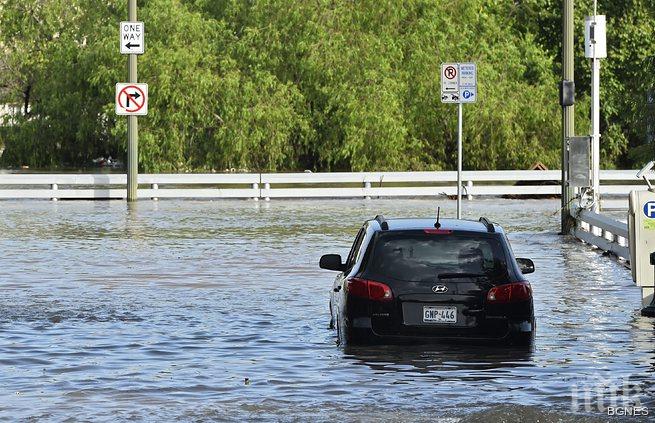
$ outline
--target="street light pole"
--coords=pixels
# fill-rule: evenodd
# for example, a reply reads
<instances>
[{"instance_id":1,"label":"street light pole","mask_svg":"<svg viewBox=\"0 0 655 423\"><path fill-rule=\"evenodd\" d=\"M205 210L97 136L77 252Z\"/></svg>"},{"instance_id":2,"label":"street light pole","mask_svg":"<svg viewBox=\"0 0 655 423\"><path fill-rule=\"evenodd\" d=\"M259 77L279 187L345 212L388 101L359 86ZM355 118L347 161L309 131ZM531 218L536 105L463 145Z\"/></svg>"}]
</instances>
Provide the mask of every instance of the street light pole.
<instances>
[{"instance_id":1,"label":"street light pole","mask_svg":"<svg viewBox=\"0 0 655 423\"><path fill-rule=\"evenodd\" d=\"M138 120L137 116L128 116L128 150L127 189L127 202L137 201L138 179ZM138 83L137 72L137 54L128 54L128 82L133 83ZM134 23L137 19L137 0L128 0L128 20Z\"/></svg>"}]
</instances>

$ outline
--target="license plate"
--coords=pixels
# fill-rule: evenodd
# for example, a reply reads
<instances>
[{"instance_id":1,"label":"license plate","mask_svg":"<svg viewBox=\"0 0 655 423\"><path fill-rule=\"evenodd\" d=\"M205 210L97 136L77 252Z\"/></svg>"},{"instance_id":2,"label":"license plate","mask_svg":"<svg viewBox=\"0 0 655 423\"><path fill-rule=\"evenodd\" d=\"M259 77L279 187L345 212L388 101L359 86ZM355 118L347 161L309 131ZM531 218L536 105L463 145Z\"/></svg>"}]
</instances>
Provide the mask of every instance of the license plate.
<instances>
[{"instance_id":1,"label":"license plate","mask_svg":"<svg viewBox=\"0 0 655 423\"><path fill-rule=\"evenodd\" d=\"M423 322L430 323L457 323L457 307L445 307L427 306L423 306Z\"/></svg>"}]
</instances>

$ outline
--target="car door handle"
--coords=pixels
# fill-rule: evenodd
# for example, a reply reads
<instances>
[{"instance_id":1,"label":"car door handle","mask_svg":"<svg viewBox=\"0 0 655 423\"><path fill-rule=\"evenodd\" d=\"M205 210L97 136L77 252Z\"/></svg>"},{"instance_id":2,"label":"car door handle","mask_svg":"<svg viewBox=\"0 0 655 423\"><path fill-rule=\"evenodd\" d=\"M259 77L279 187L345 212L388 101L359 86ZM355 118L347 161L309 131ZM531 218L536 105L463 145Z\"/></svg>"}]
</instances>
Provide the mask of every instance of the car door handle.
<instances>
[{"instance_id":1,"label":"car door handle","mask_svg":"<svg viewBox=\"0 0 655 423\"><path fill-rule=\"evenodd\" d=\"M339 292L341 290L341 286L338 286L334 288L333 291L335 292Z\"/></svg>"}]
</instances>

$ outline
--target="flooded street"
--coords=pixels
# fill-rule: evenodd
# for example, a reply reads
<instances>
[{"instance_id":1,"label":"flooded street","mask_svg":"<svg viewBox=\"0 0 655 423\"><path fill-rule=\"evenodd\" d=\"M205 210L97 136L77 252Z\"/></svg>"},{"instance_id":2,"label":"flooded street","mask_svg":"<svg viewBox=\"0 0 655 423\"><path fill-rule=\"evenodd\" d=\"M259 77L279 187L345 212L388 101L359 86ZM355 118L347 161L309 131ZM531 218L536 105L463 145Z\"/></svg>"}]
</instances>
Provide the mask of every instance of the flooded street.
<instances>
[{"instance_id":1,"label":"flooded street","mask_svg":"<svg viewBox=\"0 0 655 423\"><path fill-rule=\"evenodd\" d=\"M329 329L328 300L334 273L318 269L318 260L325 252L346 255L361 222L381 212L388 217L434 216L437 200L387 200L271 201L145 201L129 207L123 202L4 201L0 203L0 419L105 420L241 420L248 419L314 421L348 420L495 421L511 415L524 421L604 421L608 416L597 409L614 391L650 409L650 419L655 413L655 322L639 315L641 296L624 265L578 242L558 236L560 200L513 200L493 199L464 202L464 218L487 217L506 228L516 256L534 259L537 271L529 277L533 287L538 327L533 351L475 346L371 347L350 348L336 345L335 333ZM443 216L454 216L454 202L440 201Z\"/></svg>"}]
</instances>

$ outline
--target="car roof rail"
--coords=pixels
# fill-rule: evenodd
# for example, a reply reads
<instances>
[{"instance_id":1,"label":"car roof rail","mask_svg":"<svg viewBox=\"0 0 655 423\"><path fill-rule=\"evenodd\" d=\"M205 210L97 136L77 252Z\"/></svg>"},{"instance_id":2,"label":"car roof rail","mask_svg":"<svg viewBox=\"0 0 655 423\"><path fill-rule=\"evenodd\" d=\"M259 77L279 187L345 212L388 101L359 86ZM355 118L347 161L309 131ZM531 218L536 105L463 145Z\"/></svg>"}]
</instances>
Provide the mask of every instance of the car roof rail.
<instances>
[{"instance_id":1,"label":"car roof rail","mask_svg":"<svg viewBox=\"0 0 655 423\"><path fill-rule=\"evenodd\" d=\"M387 230L389 229L389 226L387 221L383 215L377 215L374 220L376 220L380 225L381 229L386 231Z\"/></svg>"},{"instance_id":2,"label":"car roof rail","mask_svg":"<svg viewBox=\"0 0 655 423\"><path fill-rule=\"evenodd\" d=\"M493 223L492 223L485 217L480 217L479 222L483 223L489 233L495 233L495 229Z\"/></svg>"}]
</instances>

